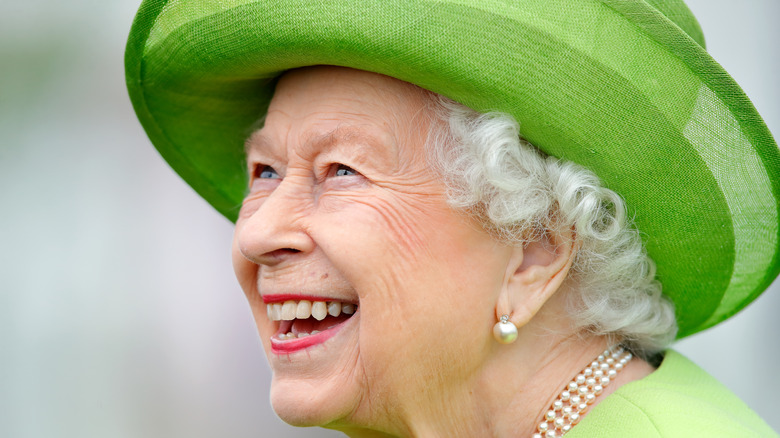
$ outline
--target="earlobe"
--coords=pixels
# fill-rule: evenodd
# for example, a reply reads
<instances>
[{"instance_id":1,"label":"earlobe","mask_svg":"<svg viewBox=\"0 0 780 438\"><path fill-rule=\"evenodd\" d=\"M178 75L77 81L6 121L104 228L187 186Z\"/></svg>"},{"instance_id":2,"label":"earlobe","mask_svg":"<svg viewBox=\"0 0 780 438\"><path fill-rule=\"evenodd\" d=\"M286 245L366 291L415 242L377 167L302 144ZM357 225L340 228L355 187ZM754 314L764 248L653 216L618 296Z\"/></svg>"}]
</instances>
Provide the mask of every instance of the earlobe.
<instances>
[{"instance_id":1,"label":"earlobe","mask_svg":"<svg viewBox=\"0 0 780 438\"><path fill-rule=\"evenodd\" d=\"M547 233L542 237L523 246L515 248L507 266L503 288L496 307L496 318L506 314L510 315L509 320L518 327L527 324L562 285L568 274L577 250L577 246L572 229L564 232L554 233Z\"/></svg>"}]
</instances>

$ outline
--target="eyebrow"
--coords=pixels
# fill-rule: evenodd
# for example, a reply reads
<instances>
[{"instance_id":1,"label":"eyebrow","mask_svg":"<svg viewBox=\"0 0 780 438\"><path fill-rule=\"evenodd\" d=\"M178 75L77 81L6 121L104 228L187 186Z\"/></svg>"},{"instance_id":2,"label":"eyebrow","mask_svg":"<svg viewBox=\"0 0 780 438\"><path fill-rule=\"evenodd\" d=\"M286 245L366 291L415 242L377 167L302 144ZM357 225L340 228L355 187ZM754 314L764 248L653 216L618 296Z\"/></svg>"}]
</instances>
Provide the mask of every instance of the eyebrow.
<instances>
[{"instance_id":1,"label":"eyebrow","mask_svg":"<svg viewBox=\"0 0 780 438\"><path fill-rule=\"evenodd\" d=\"M262 134L261 130L256 130L248 136L244 143L244 152L247 156L252 150L259 149L268 149L270 146L270 141L267 137Z\"/></svg>"},{"instance_id":2,"label":"eyebrow","mask_svg":"<svg viewBox=\"0 0 780 438\"><path fill-rule=\"evenodd\" d=\"M381 147L380 142L374 137L367 134L358 128L339 126L323 134L310 133L306 135L302 145L298 153L303 156L311 156L317 153L326 152L338 143L363 143L375 147ZM274 147L272 140L263 134L261 130L257 130L249 136L244 145L246 155L253 150L270 150Z\"/></svg>"}]
</instances>

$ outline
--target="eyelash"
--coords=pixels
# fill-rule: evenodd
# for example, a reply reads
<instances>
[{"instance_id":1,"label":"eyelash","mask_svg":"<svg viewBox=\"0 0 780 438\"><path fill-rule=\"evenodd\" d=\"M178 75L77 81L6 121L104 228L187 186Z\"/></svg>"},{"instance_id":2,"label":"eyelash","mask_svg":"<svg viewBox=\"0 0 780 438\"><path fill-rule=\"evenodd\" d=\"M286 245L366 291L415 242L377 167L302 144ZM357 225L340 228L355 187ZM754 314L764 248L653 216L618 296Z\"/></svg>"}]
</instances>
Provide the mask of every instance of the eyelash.
<instances>
[{"instance_id":1,"label":"eyelash","mask_svg":"<svg viewBox=\"0 0 780 438\"><path fill-rule=\"evenodd\" d=\"M360 174L352 168L346 165L337 163L331 166L335 169L333 172L333 176L339 177L344 176L355 176ZM341 174L339 173L343 171L347 172L351 172L351 174Z\"/></svg>"},{"instance_id":2,"label":"eyelash","mask_svg":"<svg viewBox=\"0 0 780 438\"><path fill-rule=\"evenodd\" d=\"M266 165L258 165L255 169L254 173L254 177L258 179L279 179L280 177L277 171L270 166ZM267 172L272 173L276 175L276 178L269 176L263 176Z\"/></svg>"}]
</instances>

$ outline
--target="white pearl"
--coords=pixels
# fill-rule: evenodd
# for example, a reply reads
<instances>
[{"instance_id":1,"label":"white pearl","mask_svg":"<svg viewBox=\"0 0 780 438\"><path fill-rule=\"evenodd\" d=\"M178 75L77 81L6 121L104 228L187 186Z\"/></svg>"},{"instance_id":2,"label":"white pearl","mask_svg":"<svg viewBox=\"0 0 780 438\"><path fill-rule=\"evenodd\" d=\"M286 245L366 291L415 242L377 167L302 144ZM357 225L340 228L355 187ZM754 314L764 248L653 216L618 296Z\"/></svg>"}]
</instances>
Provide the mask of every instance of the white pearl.
<instances>
[{"instance_id":1,"label":"white pearl","mask_svg":"<svg viewBox=\"0 0 780 438\"><path fill-rule=\"evenodd\" d=\"M562 411L565 417L567 417L571 415L573 411L573 408L570 406L566 406Z\"/></svg>"},{"instance_id":2,"label":"white pearl","mask_svg":"<svg viewBox=\"0 0 780 438\"><path fill-rule=\"evenodd\" d=\"M579 404L581 400L579 396L573 396L571 399L571 404L575 406Z\"/></svg>"},{"instance_id":3,"label":"white pearl","mask_svg":"<svg viewBox=\"0 0 780 438\"><path fill-rule=\"evenodd\" d=\"M555 418L554 424L557 429L561 429L564 425L565 422L563 418L557 418L556 420Z\"/></svg>"},{"instance_id":4,"label":"white pearl","mask_svg":"<svg viewBox=\"0 0 780 438\"><path fill-rule=\"evenodd\" d=\"M577 407L578 412L581 413L585 412L588 408L588 405L585 403L580 403Z\"/></svg>"},{"instance_id":5,"label":"white pearl","mask_svg":"<svg viewBox=\"0 0 780 438\"><path fill-rule=\"evenodd\" d=\"M560 397L562 401L568 401L570 397L570 395L569 391L565 390L561 393L561 395Z\"/></svg>"},{"instance_id":6,"label":"white pearl","mask_svg":"<svg viewBox=\"0 0 780 438\"><path fill-rule=\"evenodd\" d=\"M605 387L611 382L611 381L609 377L605 377L601 379L601 385Z\"/></svg>"},{"instance_id":7,"label":"white pearl","mask_svg":"<svg viewBox=\"0 0 780 438\"><path fill-rule=\"evenodd\" d=\"M560 411L563 407L563 402L560 400L556 400L553 404L553 409L556 411Z\"/></svg>"},{"instance_id":8,"label":"white pearl","mask_svg":"<svg viewBox=\"0 0 780 438\"><path fill-rule=\"evenodd\" d=\"M593 371L591 367L587 367L583 372L584 375L587 376L591 376L593 375Z\"/></svg>"},{"instance_id":9,"label":"white pearl","mask_svg":"<svg viewBox=\"0 0 780 438\"><path fill-rule=\"evenodd\" d=\"M557 436L557 434L552 430L546 431L545 438L556 438Z\"/></svg>"},{"instance_id":10,"label":"white pearl","mask_svg":"<svg viewBox=\"0 0 780 438\"><path fill-rule=\"evenodd\" d=\"M545 422L539 424L538 429L539 431L544 432L548 430L548 424Z\"/></svg>"},{"instance_id":11,"label":"white pearl","mask_svg":"<svg viewBox=\"0 0 780 438\"><path fill-rule=\"evenodd\" d=\"M568 425L564 425L562 429L562 432L565 433L571 430L571 425L567 424Z\"/></svg>"},{"instance_id":12,"label":"white pearl","mask_svg":"<svg viewBox=\"0 0 780 438\"><path fill-rule=\"evenodd\" d=\"M600 395L603 391L603 387L600 385L595 385L593 389L595 394L598 395Z\"/></svg>"},{"instance_id":13,"label":"white pearl","mask_svg":"<svg viewBox=\"0 0 780 438\"><path fill-rule=\"evenodd\" d=\"M543 438L541 434L537 433L536 433L531 437L534 438Z\"/></svg>"},{"instance_id":14,"label":"white pearl","mask_svg":"<svg viewBox=\"0 0 780 438\"><path fill-rule=\"evenodd\" d=\"M580 419L580 415L576 413L575 413L570 416L570 419L573 425L578 423Z\"/></svg>"},{"instance_id":15,"label":"white pearl","mask_svg":"<svg viewBox=\"0 0 780 438\"><path fill-rule=\"evenodd\" d=\"M556 417L556 415L555 411L551 410L549 410L546 414L545 418L549 421L553 421Z\"/></svg>"},{"instance_id":16,"label":"white pearl","mask_svg":"<svg viewBox=\"0 0 780 438\"><path fill-rule=\"evenodd\" d=\"M581 374L576 376L575 381L577 384L578 385L582 385L585 383L586 379L584 375Z\"/></svg>"},{"instance_id":17,"label":"white pearl","mask_svg":"<svg viewBox=\"0 0 780 438\"><path fill-rule=\"evenodd\" d=\"M499 321L494 325L493 330L494 337L499 343L506 344L510 344L516 340L518 336L517 328L512 322L507 322Z\"/></svg>"},{"instance_id":18,"label":"white pearl","mask_svg":"<svg viewBox=\"0 0 780 438\"><path fill-rule=\"evenodd\" d=\"M586 403L589 404L593 403L596 397L594 394L587 394L585 398Z\"/></svg>"},{"instance_id":19,"label":"white pearl","mask_svg":"<svg viewBox=\"0 0 780 438\"><path fill-rule=\"evenodd\" d=\"M577 391L578 387L578 385L574 382L570 382L568 385L568 391L573 392Z\"/></svg>"},{"instance_id":20,"label":"white pearl","mask_svg":"<svg viewBox=\"0 0 780 438\"><path fill-rule=\"evenodd\" d=\"M609 370L608 375L609 378L614 378L617 373L617 371L615 370Z\"/></svg>"},{"instance_id":21,"label":"white pearl","mask_svg":"<svg viewBox=\"0 0 780 438\"><path fill-rule=\"evenodd\" d=\"M586 381L587 386L592 387L595 385L596 385L596 379L594 378L588 378Z\"/></svg>"}]
</instances>

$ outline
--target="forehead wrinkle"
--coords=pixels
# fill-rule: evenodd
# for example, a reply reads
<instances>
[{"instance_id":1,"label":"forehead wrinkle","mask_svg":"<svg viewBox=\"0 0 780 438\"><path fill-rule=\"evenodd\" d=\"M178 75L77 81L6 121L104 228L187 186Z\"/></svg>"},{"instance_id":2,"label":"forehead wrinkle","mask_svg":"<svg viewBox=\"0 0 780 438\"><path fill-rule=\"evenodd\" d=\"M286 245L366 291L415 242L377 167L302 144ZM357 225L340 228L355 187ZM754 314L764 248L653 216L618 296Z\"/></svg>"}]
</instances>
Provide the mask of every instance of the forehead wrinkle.
<instances>
[{"instance_id":1,"label":"forehead wrinkle","mask_svg":"<svg viewBox=\"0 0 780 438\"><path fill-rule=\"evenodd\" d=\"M384 139L366 133L361 127L340 125L324 133L310 132L304 134L304 138L299 151L299 155L303 157L313 157L318 154L327 153L334 149L340 145L366 145L372 151L380 148L380 152L386 151L387 146L395 146L395 143L388 145ZM358 149L361 158L367 158L366 149ZM394 135L390 135L392 140L396 140Z\"/></svg>"}]
</instances>

